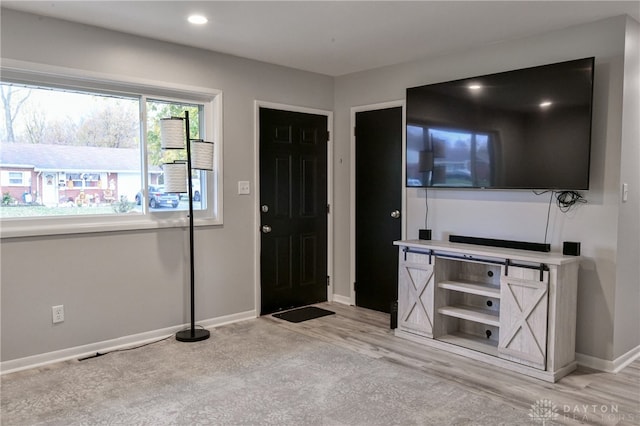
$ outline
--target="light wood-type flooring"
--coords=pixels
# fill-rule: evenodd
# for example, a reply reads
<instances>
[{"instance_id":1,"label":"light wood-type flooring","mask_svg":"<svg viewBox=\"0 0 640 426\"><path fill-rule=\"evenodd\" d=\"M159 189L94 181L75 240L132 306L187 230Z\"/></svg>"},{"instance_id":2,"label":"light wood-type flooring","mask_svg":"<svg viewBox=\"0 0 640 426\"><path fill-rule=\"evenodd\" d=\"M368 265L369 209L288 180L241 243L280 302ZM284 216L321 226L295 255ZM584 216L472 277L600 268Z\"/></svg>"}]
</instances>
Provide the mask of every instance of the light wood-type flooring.
<instances>
[{"instance_id":1,"label":"light wood-type flooring","mask_svg":"<svg viewBox=\"0 0 640 426\"><path fill-rule=\"evenodd\" d=\"M3 426L124 424L129 425L247 425L338 426L476 425L489 426L581 424L610 425L640 425L640 361L635 362L616 375L581 369L553 384L396 337L389 327L389 315L335 303L319 304L337 314L298 323L290 323L269 315L214 328L211 339L202 342L185 344L170 336L143 347L132 348L81 361L71 360L0 376L0 422Z\"/></svg>"},{"instance_id":2,"label":"light wood-type flooring","mask_svg":"<svg viewBox=\"0 0 640 426\"><path fill-rule=\"evenodd\" d=\"M473 360L396 337L389 328L389 315L361 308L335 303L324 303L317 306L334 311L337 315L299 323L289 323L269 316L263 317L293 331L343 347L369 357L385 359L457 383L469 391L484 395L507 405L531 410L537 405L548 403L553 405L554 419L549 424L579 424L640 425L640 359L634 362L616 374L602 372L580 367L576 371L553 384L505 370ZM543 420L534 418L540 425Z\"/></svg>"}]
</instances>

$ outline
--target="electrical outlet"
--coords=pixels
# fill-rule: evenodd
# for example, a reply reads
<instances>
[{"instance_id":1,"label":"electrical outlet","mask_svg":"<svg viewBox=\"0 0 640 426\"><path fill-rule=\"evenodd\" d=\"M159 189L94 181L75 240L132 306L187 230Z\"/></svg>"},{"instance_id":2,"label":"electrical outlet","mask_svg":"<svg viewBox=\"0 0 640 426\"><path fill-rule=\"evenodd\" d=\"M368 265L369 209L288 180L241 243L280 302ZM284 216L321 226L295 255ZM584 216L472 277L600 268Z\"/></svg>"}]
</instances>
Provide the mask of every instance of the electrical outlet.
<instances>
[{"instance_id":1,"label":"electrical outlet","mask_svg":"<svg viewBox=\"0 0 640 426\"><path fill-rule=\"evenodd\" d=\"M57 306L53 306L52 309L52 320L54 324L63 322L64 320L64 307L63 305L59 305Z\"/></svg>"}]
</instances>

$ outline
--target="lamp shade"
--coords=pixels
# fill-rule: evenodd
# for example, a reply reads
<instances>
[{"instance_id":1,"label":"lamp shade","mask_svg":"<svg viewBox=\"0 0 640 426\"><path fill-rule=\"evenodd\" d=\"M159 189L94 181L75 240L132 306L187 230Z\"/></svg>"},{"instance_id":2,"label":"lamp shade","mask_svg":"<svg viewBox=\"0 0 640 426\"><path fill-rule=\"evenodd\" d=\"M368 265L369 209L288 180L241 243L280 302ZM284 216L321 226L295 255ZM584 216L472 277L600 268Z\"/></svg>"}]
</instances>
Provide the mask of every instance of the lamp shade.
<instances>
[{"instance_id":1,"label":"lamp shade","mask_svg":"<svg viewBox=\"0 0 640 426\"><path fill-rule=\"evenodd\" d=\"M160 120L161 132L161 149L184 149L186 139L184 121L182 118L170 117L172 118L164 118Z\"/></svg>"},{"instance_id":2,"label":"lamp shade","mask_svg":"<svg viewBox=\"0 0 640 426\"><path fill-rule=\"evenodd\" d=\"M198 139L193 139L195 140L191 140L191 164L193 169L209 170L213 170L214 143Z\"/></svg>"},{"instance_id":3,"label":"lamp shade","mask_svg":"<svg viewBox=\"0 0 640 426\"><path fill-rule=\"evenodd\" d=\"M164 176L165 192L170 193L184 193L188 192L187 184L188 180L187 175L187 163L184 161L174 161L176 162L163 164Z\"/></svg>"}]
</instances>

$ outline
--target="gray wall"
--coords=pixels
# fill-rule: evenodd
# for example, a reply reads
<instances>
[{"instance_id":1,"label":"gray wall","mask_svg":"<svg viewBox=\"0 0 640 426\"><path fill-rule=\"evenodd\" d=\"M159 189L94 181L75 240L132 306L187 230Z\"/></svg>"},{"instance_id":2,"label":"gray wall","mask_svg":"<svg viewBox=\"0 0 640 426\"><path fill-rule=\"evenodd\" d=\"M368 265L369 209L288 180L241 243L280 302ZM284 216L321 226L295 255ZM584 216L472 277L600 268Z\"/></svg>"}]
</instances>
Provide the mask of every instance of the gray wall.
<instances>
[{"instance_id":1,"label":"gray wall","mask_svg":"<svg viewBox=\"0 0 640 426\"><path fill-rule=\"evenodd\" d=\"M619 216L618 242L617 281L615 304L614 357L621 356L636 346L640 340L640 248L640 119L640 48L640 23L628 18L625 39L625 53L622 110L622 122L621 139L622 137L620 180L629 184L629 194L628 201L620 205Z\"/></svg>"},{"instance_id":2,"label":"gray wall","mask_svg":"<svg viewBox=\"0 0 640 426\"><path fill-rule=\"evenodd\" d=\"M562 251L562 241L581 241L584 258L580 266L578 307L577 353L606 360L612 360L640 344L638 332L638 224L640 213L635 200L625 206L623 215L620 202L620 162L629 164L622 169L632 185L632 198L638 199L637 90L623 97L623 78L625 71L632 73L632 66L625 63L625 27L636 25L623 16L537 36L490 45L474 49L340 77L335 81L335 205L349 205L348 187L336 185L349 180L350 107L404 99L406 88L431 83L591 56L596 56L596 71L592 150L591 189L585 193L588 202L566 215L552 209L548 240L555 251ZM447 239L449 234L543 242L549 195L537 196L529 192L450 190L429 190L429 224L435 239ZM348 297L350 293L349 270L349 209L336 209L335 249L336 293ZM424 228L425 204L425 189L407 189L407 238L417 238L419 228ZM628 76L624 84L638 86L637 73ZM621 160L621 149L631 152L629 158ZM623 99L630 109L622 115ZM626 255L618 255L623 243Z\"/></svg>"},{"instance_id":3,"label":"gray wall","mask_svg":"<svg viewBox=\"0 0 640 426\"><path fill-rule=\"evenodd\" d=\"M107 74L223 90L224 150L224 223L222 227L197 228L195 238L196 252L197 318L205 319L254 310L254 195L237 196L237 180L249 180L255 190L254 164L254 99L327 110L333 108L333 79L329 77L98 29L2 9L1 57ZM11 239L2 239L1 262L1 309L2 361L9 360L182 324L189 321L189 297L182 283L188 282L186 262L173 260L187 251L187 233L181 229ZM51 323L51 305L65 305L65 322L54 327Z\"/></svg>"}]
</instances>

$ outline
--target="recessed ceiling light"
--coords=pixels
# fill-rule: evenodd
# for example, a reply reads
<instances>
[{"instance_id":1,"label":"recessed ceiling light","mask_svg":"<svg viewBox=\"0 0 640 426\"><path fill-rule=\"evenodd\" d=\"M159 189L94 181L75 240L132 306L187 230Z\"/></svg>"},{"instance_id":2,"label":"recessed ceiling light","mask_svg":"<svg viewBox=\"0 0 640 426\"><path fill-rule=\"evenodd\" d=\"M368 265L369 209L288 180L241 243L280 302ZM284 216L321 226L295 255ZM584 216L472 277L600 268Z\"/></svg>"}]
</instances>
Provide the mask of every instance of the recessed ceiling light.
<instances>
[{"instance_id":1,"label":"recessed ceiling light","mask_svg":"<svg viewBox=\"0 0 640 426\"><path fill-rule=\"evenodd\" d=\"M209 21L208 20L205 16L201 15L193 14L195 15L190 15L188 18L188 22L193 23L191 24L201 25L205 24Z\"/></svg>"},{"instance_id":2,"label":"recessed ceiling light","mask_svg":"<svg viewBox=\"0 0 640 426\"><path fill-rule=\"evenodd\" d=\"M472 90L477 91L475 90L479 90L483 87L481 85L477 83L473 83L468 86L469 89Z\"/></svg>"},{"instance_id":3,"label":"recessed ceiling light","mask_svg":"<svg viewBox=\"0 0 640 426\"><path fill-rule=\"evenodd\" d=\"M539 106L542 108L546 108L552 105L552 102L550 101L544 101L539 104Z\"/></svg>"}]
</instances>

